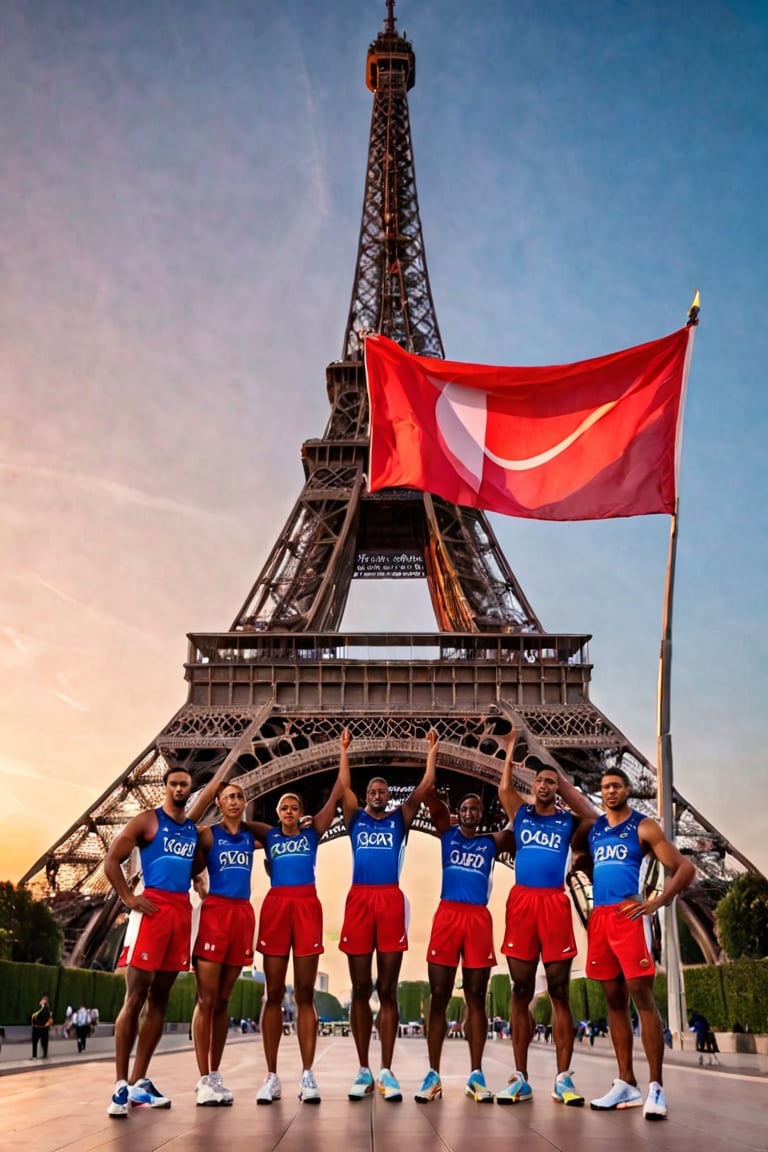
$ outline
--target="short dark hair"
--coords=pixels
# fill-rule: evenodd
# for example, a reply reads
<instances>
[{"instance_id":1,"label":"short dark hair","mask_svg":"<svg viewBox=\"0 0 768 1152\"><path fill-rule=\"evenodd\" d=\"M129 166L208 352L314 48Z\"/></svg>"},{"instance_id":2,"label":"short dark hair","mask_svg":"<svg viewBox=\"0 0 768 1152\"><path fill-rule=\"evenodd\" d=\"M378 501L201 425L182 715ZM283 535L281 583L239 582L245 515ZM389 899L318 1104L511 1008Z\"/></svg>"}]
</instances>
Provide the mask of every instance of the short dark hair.
<instances>
[{"instance_id":1,"label":"short dark hair","mask_svg":"<svg viewBox=\"0 0 768 1152\"><path fill-rule=\"evenodd\" d=\"M627 773L621 767L616 767L612 768L605 768L602 773L600 779L601 785L604 778L608 776L615 776L621 779L626 787L631 787L631 781Z\"/></svg>"},{"instance_id":2,"label":"short dark hair","mask_svg":"<svg viewBox=\"0 0 768 1152\"><path fill-rule=\"evenodd\" d=\"M366 786L366 793L370 788L372 784L377 783L381 783L385 785L389 789L389 785L386 779L382 776L375 776L370 778Z\"/></svg>"},{"instance_id":3,"label":"short dark hair","mask_svg":"<svg viewBox=\"0 0 768 1152\"><path fill-rule=\"evenodd\" d=\"M463 796L459 801L457 807L457 811L468 800L472 799L477 800L481 807L484 808L484 804L481 796L475 792L470 792Z\"/></svg>"},{"instance_id":4,"label":"short dark hair","mask_svg":"<svg viewBox=\"0 0 768 1152\"><path fill-rule=\"evenodd\" d=\"M162 778L162 782L165 787L171 774L182 772L191 777L192 777L192 773L186 767L170 766L165 771Z\"/></svg>"}]
</instances>

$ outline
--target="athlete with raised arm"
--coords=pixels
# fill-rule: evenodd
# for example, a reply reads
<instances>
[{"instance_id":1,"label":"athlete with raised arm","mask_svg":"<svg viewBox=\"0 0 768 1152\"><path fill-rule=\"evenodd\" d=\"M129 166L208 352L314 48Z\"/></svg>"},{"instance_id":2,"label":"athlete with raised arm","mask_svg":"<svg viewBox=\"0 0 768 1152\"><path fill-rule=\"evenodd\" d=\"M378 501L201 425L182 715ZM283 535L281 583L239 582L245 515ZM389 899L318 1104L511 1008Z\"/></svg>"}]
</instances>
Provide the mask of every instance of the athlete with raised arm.
<instances>
[{"instance_id":1,"label":"athlete with raised arm","mask_svg":"<svg viewBox=\"0 0 768 1152\"><path fill-rule=\"evenodd\" d=\"M498 1104L513 1104L532 1100L533 1092L528 1079L528 1052L535 1028L529 1007L534 996L536 971L540 957L544 965L553 1012L553 1031L557 1070L552 1094L555 1100L570 1106L583 1106L585 1100L575 1089L570 1068L574 1043L574 1031L569 999L570 969L577 951L573 931L571 903L563 885L572 842L578 831L586 832L598 815L586 797L557 770L533 754L526 758L525 767L535 772L532 787L534 802L529 805L513 784L512 768L516 734L513 726L499 789L499 798L513 827L516 846L515 883L508 894L502 954L506 955L512 983L511 1018L510 1023L516 1068L506 1088L495 1096ZM571 812L556 807L558 791L570 806Z\"/></svg>"},{"instance_id":2,"label":"athlete with raised arm","mask_svg":"<svg viewBox=\"0 0 768 1152\"><path fill-rule=\"evenodd\" d=\"M343 791L343 812L353 850L353 880L347 897L340 941L340 950L347 954L352 990L350 1024L356 1047L360 1068L348 1095L351 1100L359 1100L372 1093L375 1086L369 1063L369 1050L373 1021L369 1000L373 989L373 956L376 952L376 987L380 1005L376 1023L381 1043L381 1068L377 1081L378 1091L387 1102L402 1101L402 1093L391 1067L399 1020L397 988L403 953L408 948L406 902L398 882L408 831L429 786L428 773L403 804L389 811L390 791L386 779L375 777L368 782L365 807L361 807L352 788L348 752L351 736L346 730L342 737L339 777Z\"/></svg>"},{"instance_id":3,"label":"athlete with raised arm","mask_svg":"<svg viewBox=\"0 0 768 1152\"><path fill-rule=\"evenodd\" d=\"M449 809L431 785L425 799L434 826L441 839L442 879L440 902L434 916L427 954L430 995L427 1028L427 1044L430 1067L415 1098L417 1102L426 1103L442 1096L440 1060L447 1029L446 1011L453 991L458 963L462 963L462 985L466 1008L466 1031L470 1057L470 1073L464 1093L477 1102L493 1102L493 1095L487 1086L482 1069L482 1058L487 1035L486 995L491 969L496 962L493 940L493 925L488 905L491 889L493 867L498 854L514 851L514 838L510 829L486 834L478 831L485 810L478 793L468 793L458 804L458 825L453 826ZM435 733L431 731L427 773L433 780L438 747Z\"/></svg>"}]
</instances>

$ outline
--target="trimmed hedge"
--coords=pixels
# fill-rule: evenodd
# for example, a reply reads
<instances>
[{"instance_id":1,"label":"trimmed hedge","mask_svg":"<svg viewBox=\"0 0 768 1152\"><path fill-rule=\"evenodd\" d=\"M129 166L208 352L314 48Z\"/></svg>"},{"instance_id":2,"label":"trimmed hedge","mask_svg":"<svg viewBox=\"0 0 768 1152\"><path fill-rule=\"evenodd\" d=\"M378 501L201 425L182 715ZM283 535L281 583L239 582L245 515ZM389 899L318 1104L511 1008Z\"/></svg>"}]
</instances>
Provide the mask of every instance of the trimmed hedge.
<instances>
[{"instance_id":1,"label":"trimmed hedge","mask_svg":"<svg viewBox=\"0 0 768 1152\"><path fill-rule=\"evenodd\" d=\"M114 1022L125 997L125 978L122 972L108 973L86 969L66 968L6 961L0 961L0 1023L10 1026L29 1024L43 994L49 995L55 1025L63 1023L68 1005L76 1009L81 1005L98 1009L101 1022ZM166 1019L170 1022L185 1023L191 1021L196 999L196 986L193 972L178 976L171 992ZM256 980L240 978L236 983L230 1002L230 1016L259 1019L264 985Z\"/></svg>"}]
</instances>

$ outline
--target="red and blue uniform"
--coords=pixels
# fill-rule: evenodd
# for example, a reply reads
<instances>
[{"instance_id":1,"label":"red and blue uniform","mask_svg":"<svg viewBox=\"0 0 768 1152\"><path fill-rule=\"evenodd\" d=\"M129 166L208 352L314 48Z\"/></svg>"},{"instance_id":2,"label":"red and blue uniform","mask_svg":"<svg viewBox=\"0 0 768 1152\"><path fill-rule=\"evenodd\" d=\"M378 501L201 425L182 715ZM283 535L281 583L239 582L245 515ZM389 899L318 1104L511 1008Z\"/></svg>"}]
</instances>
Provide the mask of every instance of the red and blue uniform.
<instances>
[{"instance_id":1,"label":"red and blue uniform","mask_svg":"<svg viewBox=\"0 0 768 1152\"><path fill-rule=\"evenodd\" d=\"M221 824L211 827L213 842L206 859L209 877L209 894L201 905L199 926L192 956L235 967L252 964L255 917L250 899L251 875L255 845L254 835L243 826L235 833L230 832Z\"/></svg>"},{"instance_id":2,"label":"red and blue uniform","mask_svg":"<svg viewBox=\"0 0 768 1152\"><path fill-rule=\"evenodd\" d=\"M640 869L646 850L639 837L639 827L646 816L630 808L630 815L619 824L611 825L605 814L599 818L590 830L588 840L593 862L593 909L588 922L588 936L587 975L597 980L613 980L622 975L627 979L651 975L655 973L650 936L650 918L643 917L633 920L626 917L627 906L643 898L638 891Z\"/></svg>"},{"instance_id":3,"label":"red and blue uniform","mask_svg":"<svg viewBox=\"0 0 768 1152\"><path fill-rule=\"evenodd\" d=\"M354 955L366 955L376 949L383 952L399 952L407 950L407 920L406 901L399 884L407 833L402 810L398 808L380 818L373 817L364 810L357 811L350 821L349 833L353 854L353 869L352 886L347 898L339 948L342 952Z\"/></svg>"},{"instance_id":4,"label":"red and blue uniform","mask_svg":"<svg viewBox=\"0 0 768 1152\"><path fill-rule=\"evenodd\" d=\"M523 804L516 813L513 824L516 845L515 864L515 882L507 897L504 940L501 948L503 955L530 962L540 959L545 963L572 958L577 952L573 930L571 907L564 889L564 880L572 838L579 820L572 813L560 810L547 814L539 814L533 804Z\"/></svg>"},{"instance_id":5,"label":"red and blue uniform","mask_svg":"<svg viewBox=\"0 0 768 1152\"><path fill-rule=\"evenodd\" d=\"M323 952L323 917L321 904L317 896L315 881L318 835L311 827L290 835L284 835L280 828L273 828L267 833L265 846L270 869L271 887L262 905L257 936L257 948L263 955L288 956L292 948L294 956L317 955Z\"/></svg>"},{"instance_id":6,"label":"red and blue uniform","mask_svg":"<svg viewBox=\"0 0 768 1152\"><path fill-rule=\"evenodd\" d=\"M191 928L191 908L189 893L193 863L197 846L197 830L193 821L186 819L179 824L169 816L162 807L154 810L158 821L157 831L152 841L140 847L141 868L145 887L142 894L158 909L152 916L132 910L118 967L128 965L148 971L183 971L189 968Z\"/></svg>"},{"instance_id":7,"label":"red and blue uniform","mask_svg":"<svg viewBox=\"0 0 768 1152\"><path fill-rule=\"evenodd\" d=\"M458 826L447 830L441 835L442 880L440 901L434 917L427 952L428 962L455 968L461 959L465 968L491 968L496 962L493 941L492 920L487 906L492 886L492 874L496 856L496 845L491 835L466 836Z\"/></svg>"}]
</instances>

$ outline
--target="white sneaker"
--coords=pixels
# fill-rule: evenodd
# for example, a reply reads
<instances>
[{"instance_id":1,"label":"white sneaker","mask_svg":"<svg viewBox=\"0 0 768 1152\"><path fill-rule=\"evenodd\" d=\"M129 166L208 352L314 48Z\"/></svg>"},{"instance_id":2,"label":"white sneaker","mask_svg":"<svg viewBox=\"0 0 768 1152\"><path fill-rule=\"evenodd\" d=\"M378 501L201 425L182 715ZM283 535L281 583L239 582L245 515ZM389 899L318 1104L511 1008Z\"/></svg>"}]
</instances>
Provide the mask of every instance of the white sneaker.
<instances>
[{"instance_id":1,"label":"white sneaker","mask_svg":"<svg viewBox=\"0 0 768 1152\"><path fill-rule=\"evenodd\" d=\"M319 1104L321 1100L320 1092L312 1070L305 1070L301 1078L298 1097L303 1102L313 1104Z\"/></svg>"},{"instance_id":2,"label":"white sneaker","mask_svg":"<svg viewBox=\"0 0 768 1152\"><path fill-rule=\"evenodd\" d=\"M214 1107L223 1105L225 1102L223 1097L211 1081L210 1075L204 1075L198 1082L195 1088L197 1106L205 1106Z\"/></svg>"},{"instance_id":3,"label":"white sneaker","mask_svg":"<svg viewBox=\"0 0 768 1152\"><path fill-rule=\"evenodd\" d=\"M643 1115L645 1119L653 1121L665 1119L667 1116L667 1109L664 1088L657 1082L652 1082L649 1088L649 1092L643 1110Z\"/></svg>"},{"instance_id":4,"label":"white sneaker","mask_svg":"<svg viewBox=\"0 0 768 1152\"><path fill-rule=\"evenodd\" d=\"M278 1076L274 1073L268 1073L263 1083L256 1096L256 1103L259 1105L268 1105L277 1100L281 1100L281 1084Z\"/></svg>"},{"instance_id":5,"label":"white sneaker","mask_svg":"<svg viewBox=\"0 0 768 1152\"><path fill-rule=\"evenodd\" d=\"M620 1110L640 1106L643 1101L642 1094L637 1087L618 1078L613 1081L612 1089L602 1097L591 1101L590 1107L595 1110Z\"/></svg>"},{"instance_id":6,"label":"white sneaker","mask_svg":"<svg viewBox=\"0 0 768 1152\"><path fill-rule=\"evenodd\" d=\"M208 1079L211 1086L222 1098L222 1103L228 1106L232 1104L234 1099L232 1091L225 1086L221 1072L217 1070L209 1073Z\"/></svg>"}]
</instances>

